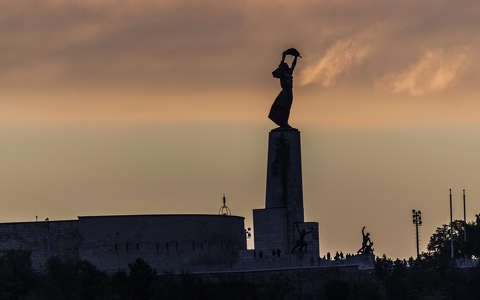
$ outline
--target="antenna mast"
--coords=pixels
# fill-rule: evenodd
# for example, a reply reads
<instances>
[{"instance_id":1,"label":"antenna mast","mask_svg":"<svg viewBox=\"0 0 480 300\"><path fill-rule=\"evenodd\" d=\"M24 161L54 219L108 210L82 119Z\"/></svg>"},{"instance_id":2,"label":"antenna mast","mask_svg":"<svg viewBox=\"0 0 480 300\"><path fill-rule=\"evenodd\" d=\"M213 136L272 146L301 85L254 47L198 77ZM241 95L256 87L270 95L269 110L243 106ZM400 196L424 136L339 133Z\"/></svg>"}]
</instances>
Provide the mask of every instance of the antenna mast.
<instances>
[{"instance_id":1,"label":"antenna mast","mask_svg":"<svg viewBox=\"0 0 480 300\"><path fill-rule=\"evenodd\" d=\"M229 215L227 216L231 215L231 212L229 208L226 204L226 200L225 193L223 195L222 201L223 199L223 204L219 210L219 215Z\"/></svg>"}]
</instances>

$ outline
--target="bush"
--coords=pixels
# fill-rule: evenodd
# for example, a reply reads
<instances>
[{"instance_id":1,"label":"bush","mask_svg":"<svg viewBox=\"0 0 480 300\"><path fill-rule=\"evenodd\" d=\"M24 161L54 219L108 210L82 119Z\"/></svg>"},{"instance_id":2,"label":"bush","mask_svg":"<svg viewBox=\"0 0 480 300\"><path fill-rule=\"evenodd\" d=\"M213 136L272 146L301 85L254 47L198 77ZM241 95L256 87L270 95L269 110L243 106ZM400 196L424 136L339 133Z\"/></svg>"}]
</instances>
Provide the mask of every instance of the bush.
<instances>
[{"instance_id":1,"label":"bush","mask_svg":"<svg viewBox=\"0 0 480 300\"><path fill-rule=\"evenodd\" d=\"M8 252L0 258L0 299L10 299L14 300L18 299L22 299L32 292L35 287L36 281L36 275L32 268L32 265L30 256L30 252L19 250L13 250Z\"/></svg>"},{"instance_id":2,"label":"bush","mask_svg":"<svg viewBox=\"0 0 480 300\"><path fill-rule=\"evenodd\" d=\"M333 279L328 281L325 286L325 295L327 299L332 300L345 300L349 297L350 291L349 286L347 282L342 280Z\"/></svg>"}]
</instances>

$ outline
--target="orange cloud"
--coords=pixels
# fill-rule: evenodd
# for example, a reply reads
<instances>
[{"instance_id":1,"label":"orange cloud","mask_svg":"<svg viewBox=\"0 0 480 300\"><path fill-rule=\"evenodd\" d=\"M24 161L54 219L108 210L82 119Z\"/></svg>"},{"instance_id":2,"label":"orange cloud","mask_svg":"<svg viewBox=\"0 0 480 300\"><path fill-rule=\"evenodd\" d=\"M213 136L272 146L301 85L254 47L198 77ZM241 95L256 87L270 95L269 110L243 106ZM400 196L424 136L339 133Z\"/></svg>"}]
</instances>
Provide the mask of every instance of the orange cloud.
<instances>
[{"instance_id":1,"label":"orange cloud","mask_svg":"<svg viewBox=\"0 0 480 300\"><path fill-rule=\"evenodd\" d=\"M440 91L450 87L458 78L467 65L468 59L468 55L465 49L457 50L453 54L440 49L435 50L429 50L414 64L404 71L391 77L393 81L391 84L392 91L395 93L407 93L414 96L417 96Z\"/></svg>"},{"instance_id":2,"label":"orange cloud","mask_svg":"<svg viewBox=\"0 0 480 300\"><path fill-rule=\"evenodd\" d=\"M361 35L345 39L335 42L315 64L307 67L301 75L300 84L304 86L314 82L320 82L325 87L330 87L334 85L337 78L351 68L363 62L372 52L373 48L371 44L372 36L363 34Z\"/></svg>"}]
</instances>

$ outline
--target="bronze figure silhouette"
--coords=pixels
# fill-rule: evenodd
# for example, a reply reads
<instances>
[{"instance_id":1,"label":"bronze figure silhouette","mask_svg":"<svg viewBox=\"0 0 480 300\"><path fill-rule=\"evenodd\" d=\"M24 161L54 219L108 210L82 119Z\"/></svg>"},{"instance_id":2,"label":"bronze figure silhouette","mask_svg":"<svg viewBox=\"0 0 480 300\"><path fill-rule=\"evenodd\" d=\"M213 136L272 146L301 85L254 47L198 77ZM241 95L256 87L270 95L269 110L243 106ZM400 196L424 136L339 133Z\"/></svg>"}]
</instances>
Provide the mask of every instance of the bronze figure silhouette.
<instances>
[{"instance_id":1,"label":"bronze figure silhouette","mask_svg":"<svg viewBox=\"0 0 480 300\"><path fill-rule=\"evenodd\" d=\"M299 238L296 242L295 246L292 248L291 253L294 253L296 249L299 249L299 252L301 252L306 248L308 244L305 240L306 235L307 235L313 232L313 229L306 231L305 229L299 230L298 225L299 224L294 224L296 225L296 229L299 235Z\"/></svg>"},{"instance_id":2,"label":"bronze figure silhouette","mask_svg":"<svg viewBox=\"0 0 480 300\"><path fill-rule=\"evenodd\" d=\"M279 65L277 69L272 72L273 77L280 79L280 83L282 90L277 97L272 105L270 112L268 117L275 123L279 126L284 128L288 128L292 127L288 123L289 116L293 98L293 72L295 68L297 62L297 58L301 57L298 51L294 48L290 48L283 52L282 56L282 60ZM285 61L286 55L291 55L295 57L290 68Z\"/></svg>"},{"instance_id":3,"label":"bronze figure silhouette","mask_svg":"<svg viewBox=\"0 0 480 300\"><path fill-rule=\"evenodd\" d=\"M373 243L370 238L370 233L365 233L365 226L363 226L362 231L362 246L357 252L357 254L372 254L374 250L373 247Z\"/></svg>"}]
</instances>

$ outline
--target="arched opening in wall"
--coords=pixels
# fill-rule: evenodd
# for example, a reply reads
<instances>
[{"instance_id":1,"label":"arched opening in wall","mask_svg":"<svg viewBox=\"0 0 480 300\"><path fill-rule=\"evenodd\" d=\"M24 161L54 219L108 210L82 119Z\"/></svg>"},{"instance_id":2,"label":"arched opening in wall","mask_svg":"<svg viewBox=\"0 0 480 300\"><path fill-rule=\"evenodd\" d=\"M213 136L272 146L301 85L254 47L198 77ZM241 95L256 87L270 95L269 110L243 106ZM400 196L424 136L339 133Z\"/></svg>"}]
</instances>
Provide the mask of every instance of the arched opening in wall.
<instances>
[{"instance_id":1,"label":"arched opening in wall","mask_svg":"<svg viewBox=\"0 0 480 300\"><path fill-rule=\"evenodd\" d=\"M114 250L117 255L119 254L118 251L118 245L116 242L114 245Z\"/></svg>"}]
</instances>

